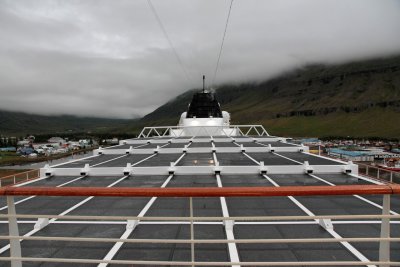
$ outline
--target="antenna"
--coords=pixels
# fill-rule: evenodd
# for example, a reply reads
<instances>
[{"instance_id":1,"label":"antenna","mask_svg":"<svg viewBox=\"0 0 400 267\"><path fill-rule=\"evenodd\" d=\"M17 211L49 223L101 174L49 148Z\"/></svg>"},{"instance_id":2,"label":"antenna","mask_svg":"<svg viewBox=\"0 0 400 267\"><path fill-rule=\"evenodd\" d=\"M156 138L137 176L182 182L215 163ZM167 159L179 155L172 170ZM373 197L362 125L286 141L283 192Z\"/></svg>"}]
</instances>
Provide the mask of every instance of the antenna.
<instances>
[{"instance_id":1,"label":"antenna","mask_svg":"<svg viewBox=\"0 0 400 267\"><path fill-rule=\"evenodd\" d=\"M203 94L205 91L205 75L203 75Z\"/></svg>"}]
</instances>

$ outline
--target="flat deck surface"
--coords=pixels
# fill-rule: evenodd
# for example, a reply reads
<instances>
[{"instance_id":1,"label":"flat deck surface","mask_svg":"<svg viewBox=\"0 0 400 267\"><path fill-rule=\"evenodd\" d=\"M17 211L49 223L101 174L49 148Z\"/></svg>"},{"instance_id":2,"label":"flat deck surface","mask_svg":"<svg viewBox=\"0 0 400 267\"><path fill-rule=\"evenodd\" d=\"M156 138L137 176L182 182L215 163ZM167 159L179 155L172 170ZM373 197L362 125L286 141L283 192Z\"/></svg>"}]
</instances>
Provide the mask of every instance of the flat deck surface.
<instances>
[{"instance_id":1,"label":"flat deck surface","mask_svg":"<svg viewBox=\"0 0 400 267\"><path fill-rule=\"evenodd\" d=\"M248 186L253 187L335 185L356 185L373 184L366 179L338 173L336 174L288 174L248 175L238 174L206 175L176 175L90 176L86 177L74 176L56 176L45 179L39 179L23 186L78 187L230 187ZM193 216L284 216L382 214L382 196L366 196L275 197L193 198ZM127 198L119 197L22 197L15 197L17 214L60 215L138 216L140 214L147 217L161 216L170 217L190 216L189 198L169 197L152 198L148 197ZM119 238L124 235L131 239L190 239L190 226L188 222L172 220L166 222L153 219L149 221L141 221L133 231L127 230L125 220L114 221L110 220L97 221L93 220L53 220L41 230L34 230L36 219L18 219L19 235L61 237L98 237ZM116 243L52 241L29 241L25 240L21 242L23 256L35 257L102 259L113 250L113 259L128 260L191 261L190 244L134 243L125 243L117 249L112 249ZM380 222L374 219L360 220L332 220L334 235L322 227L312 219L303 221L284 220L274 221L255 221L237 220L233 228L234 239L313 238L358 237L380 237ZM236 244L238 256L241 261L357 261L356 251L371 260L378 260L379 243L350 242L354 249L350 250L341 243L328 243ZM58 166L60 168L81 168L86 164L96 167L122 167L129 163L139 167L169 166L171 162L177 162L177 166L213 166L215 163L213 153L174 153L176 154L118 155L102 155ZM266 165L298 165L306 161L315 165L331 165L340 163L304 153L289 152L271 153L216 153L215 157L222 166L255 166L261 161ZM195 261L229 261L232 252L226 244L195 244ZM227 231L222 221L194 222L194 239L227 239ZM400 243L391 243L391 261L400 261ZM391 237L400 237L400 220L392 220ZM400 213L400 197L393 195L391 209L393 213ZM0 257L9 256L9 250L5 248L9 240L0 240ZM24 266L78 266L73 264L25 263ZM6 219L0 219L0 235L8 235L8 225ZM7 213L6 199L0 196L0 214ZM215 145L223 144L236 145L231 142L215 142ZM0 262L0 266L10 266L10 263ZM180 148L185 144L169 144ZM126 145L121 145L119 149L127 149ZM207 142L194 145L212 144Z\"/></svg>"}]
</instances>

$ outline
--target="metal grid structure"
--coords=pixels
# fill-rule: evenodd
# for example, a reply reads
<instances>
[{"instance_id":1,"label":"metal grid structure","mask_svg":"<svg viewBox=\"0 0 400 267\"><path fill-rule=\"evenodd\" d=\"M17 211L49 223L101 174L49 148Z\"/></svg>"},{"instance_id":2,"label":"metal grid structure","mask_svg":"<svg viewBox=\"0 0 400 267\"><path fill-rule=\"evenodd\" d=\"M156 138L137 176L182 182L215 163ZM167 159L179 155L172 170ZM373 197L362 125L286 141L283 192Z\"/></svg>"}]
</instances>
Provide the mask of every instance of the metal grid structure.
<instances>
[{"instance_id":1,"label":"metal grid structure","mask_svg":"<svg viewBox=\"0 0 400 267\"><path fill-rule=\"evenodd\" d=\"M2 189L0 201L0 265L27 266L43 266L89 264L103 266L110 264L210 266L241 266L272 265L276 266L333 265L395 266L400 264L400 202L398 185L359 176L357 165L308 154L308 148L288 143L285 138L266 136L219 136L167 137L126 139L116 146L97 150L94 156L54 166L47 166L41 170L41 178Z\"/></svg>"},{"instance_id":2,"label":"metal grid structure","mask_svg":"<svg viewBox=\"0 0 400 267\"><path fill-rule=\"evenodd\" d=\"M166 126L144 127L139 136L139 138L147 138L152 136L161 137L171 136L174 137L181 137L184 133L183 129L190 129L193 135L210 135L218 129L221 133L221 134L228 137L236 134L243 136L255 135L260 136L269 136L268 132L265 129L262 125L232 125L228 126Z\"/></svg>"}]
</instances>

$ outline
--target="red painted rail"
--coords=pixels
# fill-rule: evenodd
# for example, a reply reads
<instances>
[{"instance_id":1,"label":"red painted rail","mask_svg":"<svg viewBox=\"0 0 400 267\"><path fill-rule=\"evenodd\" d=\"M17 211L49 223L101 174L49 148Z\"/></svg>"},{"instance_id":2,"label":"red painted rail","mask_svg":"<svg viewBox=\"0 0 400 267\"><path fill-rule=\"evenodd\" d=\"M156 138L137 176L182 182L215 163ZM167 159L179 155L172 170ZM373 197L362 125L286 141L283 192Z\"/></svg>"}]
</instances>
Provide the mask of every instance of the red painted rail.
<instances>
[{"instance_id":1,"label":"red painted rail","mask_svg":"<svg viewBox=\"0 0 400 267\"><path fill-rule=\"evenodd\" d=\"M64 196L91 196L114 197L207 197L240 197L283 196L307 196L330 195L349 195L358 194L362 195L379 194L400 194L400 185L396 184L386 184L384 185L350 185L328 186L295 186L273 187L227 187L221 188L215 187L195 188L191 187L169 188L115 188L93 187L62 187L58 188L52 187L9 187L0 189L0 195L6 196L11 195L19 195Z\"/></svg>"}]
</instances>

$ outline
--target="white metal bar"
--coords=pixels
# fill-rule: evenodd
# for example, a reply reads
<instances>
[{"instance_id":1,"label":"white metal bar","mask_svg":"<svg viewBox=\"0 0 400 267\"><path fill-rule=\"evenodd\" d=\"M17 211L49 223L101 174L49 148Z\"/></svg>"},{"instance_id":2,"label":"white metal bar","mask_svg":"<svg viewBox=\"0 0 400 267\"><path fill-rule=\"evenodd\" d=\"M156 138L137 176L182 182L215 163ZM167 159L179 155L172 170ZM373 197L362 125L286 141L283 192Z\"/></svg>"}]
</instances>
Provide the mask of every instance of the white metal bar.
<instances>
[{"instance_id":1,"label":"white metal bar","mask_svg":"<svg viewBox=\"0 0 400 267\"><path fill-rule=\"evenodd\" d=\"M124 243L124 242L121 241L121 239L127 239L132 233L134 231L135 227L131 227L133 228L127 228L126 230L120 238L120 240L117 242L114 245L110 250L105 256L103 260L111 261L114 257L118 252ZM157 198L158 197L152 197L149 201L141 211L138 217L144 217L147 212L153 204ZM172 175L171 174L161 186L161 188L165 188L172 178L174 176ZM98 264L98 267L105 267L109 264L105 262ZM137 221L139 224L139 220L134 219L133 221Z\"/></svg>"},{"instance_id":2,"label":"white metal bar","mask_svg":"<svg viewBox=\"0 0 400 267\"><path fill-rule=\"evenodd\" d=\"M21 239L35 241L45 241L80 242L90 242L113 243L117 242L132 243L151 243L174 244L227 244L231 243L246 244L260 244L264 243L268 244L295 243L335 243L347 241L348 242L361 242L365 243L380 242L399 242L400 238L392 238L388 237L384 238L341 238L337 239L331 238L292 238L270 239L230 239L232 240L224 239L185 239L138 239L116 238L92 238L72 237L56 236L58 237L38 236L32 236L28 237L20 236L0 236L0 240L8 240L6 239L16 240Z\"/></svg>"},{"instance_id":3,"label":"white metal bar","mask_svg":"<svg viewBox=\"0 0 400 267\"><path fill-rule=\"evenodd\" d=\"M237 243L228 243L228 249L230 257L231 262L240 262L238 251L236 244ZM234 220L229 220L224 222L225 224L225 231L227 239L228 240L235 240L233 229ZM223 216L229 218L229 213L225 197L220 197L220 199L222 211ZM221 179L219 174L215 174L216 178L218 187L223 187ZM240 267L242 265L238 264L232 264L232 266L236 267Z\"/></svg>"},{"instance_id":4,"label":"white metal bar","mask_svg":"<svg viewBox=\"0 0 400 267\"><path fill-rule=\"evenodd\" d=\"M94 198L95 197L92 196L88 197L83 200L70 208L59 214L58 216L62 217L63 216L74 210L87 202ZM34 228L34 229L24 235L25 236L30 236L41 230L41 228ZM111 187L120 182L128 177L129 176L125 176L114 182L108 186L106 187ZM1 254L6 251L10 248L10 244L5 246L0 249L0 254ZM58 219L57 217L53 217L49 222L49 224L52 223ZM38 215L37 218L49 218L41 215Z\"/></svg>"},{"instance_id":5,"label":"white metal bar","mask_svg":"<svg viewBox=\"0 0 400 267\"><path fill-rule=\"evenodd\" d=\"M194 239L194 229L193 220L190 220L190 240L192 241L191 244L191 261L194 262L195 262L195 255L194 244L195 246ZM189 203L190 217L193 217L193 199L191 196L189 199ZM194 265L191 266L194 267Z\"/></svg>"},{"instance_id":6,"label":"white metal bar","mask_svg":"<svg viewBox=\"0 0 400 267\"><path fill-rule=\"evenodd\" d=\"M374 206L375 207L381 209L383 209L384 208L380 205L363 197L359 195L352 195L356 198L360 199L362 201ZM322 178L317 176L318 175L311 174L307 174L310 176L314 178L327 184L332 186L336 186L336 185ZM395 215L399 215L399 214L393 211L390 211L391 214Z\"/></svg>"},{"instance_id":7,"label":"white metal bar","mask_svg":"<svg viewBox=\"0 0 400 267\"><path fill-rule=\"evenodd\" d=\"M273 152L273 154L286 159L299 164L303 164L303 162L300 162L290 158L282 155L275 152Z\"/></svg>"},{"instance_id":8,"label":"white metal bar","mask_svg":"<svg viewBox=\"0 0 400 267\"><path fill-rule=\"evenodd\" d=\"M123 157L124 157L128 156L125 154L121 156L118 156L109 160L107 160L103 162L98 163L90 166L91 167L95 167L103 164L106 163L119 159Z\"/></svg>"},{"instance_id":9,"label":"white metal bar","mask_svg":"<svg viewBox=\"0 0 400 267\"><path fill-rule=\"evenodd\" d=\"M264 221L295 220L324 219L339 219L343 220L352 219L359 219L361 220L374 218L378 219L387 218L396 219L400 219L400 215L383 215L379 214L363 215L330 215L300 216L236 216L226 217L222 216L218 217L166 217L153 216L151 217L131 216L92 216L70 215L66 215L62 216L58 215L30 214L20 214L14 215L0 214L0 218L7 218L11 217L28 219L31 218L53 218L69 220L108 220L119 221L134 220L157 221L189 221L192 219L195 221L219 221L230 220L253 221Z\"/></svg>"},{"instance_id":10,"label":"white metal bar","mask_svg":"<svg viewBox=\"0 0 400 267\"><path fill-rule=\"evenodd\" d=\"M156 133L159 138L161 136L157 130L158 129L154 129L154 130Z\"/></svg>"},{"instance_id":11,"label":"white metal bar","mask_svg":"<svg viewBox=\"0 0 400 267\"><path fill-rule=\"evenodd\" d=\"M391 243L386 240L381 240L379 246L379 261L390 261L390 244ZM383 238L390 238L390 218L384 218L386 219L382 219L380 237ZM386 215L390 214L390 195L384 195L383 198L383 204L382 215ZM380 267L387 267L390 265L384 264L380 264Z\"/></svg>"},{"instance_id":12,"label":"white metal bar","mask_svg":"<svg viewBox=\"0 0 400 267\"><path fill-rule=\"evenodd\" d=\"M55 187L61 187L68 184L76 181L80 179L84 178L84 176L79 176L81 177L78 177L74 179L64 183L57 186ZM30 196L28 197L27 197L16 202L15 201L15 205L22 203L35 197L37 196ZM0 208L0 211L7 209L7 206L5 206ZM41 180L47 178L45 177L41 178L39 179ZM39 181L37 180L33 181L30 182L32 182Z\"/></svg>"},{"instance_id":13,"label":"white metal bar","mask_svg":"<svg viewBox=\"0 0 400 267\"><path fill-rule=\"evenodd\" d=\"M249 221L235 222L235 225L285 225L308 224L319 224L314 220L312 221L252 221L254 222ZM120 225L126 225L126 221L77 221L79 220L71 221L58 221L53 222L53 224L89 224ZM166 224L175 225L189 225L191 222L183 221L141 221L137 224L150 225L162 225ZM355 224L381 224L381 221L373 220L362 220L364 221L356 220L352 221L346 220L348 221L332 221L332 224L346 224L350 225ZM204 225L221 225L224 223L220 221L214 221L198 222L194 221L193 224ZM23 220L24 221L16 221L20 224L33 224L37 223L37 220L31 220L27 221ZM391 221L390 224L395 225L399 224L400 226L400 221ZM8 221L0 221L0 224L8 224Z\"/></svg>"},{"instance_id":14,"label":"white metal bar","mask_svg":"<svg viewBox=\"0 0 400 267\"><path fill-rule=\"evenodd\" d=\"M246 133L245 136L247 136L250 132L252 128L251 126Z\"/></svg>"},{"instance_id":15,"label":"white metal bar","mask_svg":"<svg viewBox=\"0 0 400 267\"><path fill-rule=\"evenodd\" d=\"M376 261L372 262L348 261L311 261L289 262L194 262L172 261L143 261L121 260L108 260L86 259L55 258L44 258L22 257L0 257L0 261L5 261L18 260L28 262L47 262L82 263L91 264L102 263L124 265L149 265L156 266L160 265L179 266L186 266L190 265L203 266L230 266L239 264L243 266L344 266L342 265L363 266L369 264L382 264L383 262ZM392 266L400 266L400 262L396 262L385 262L385 264Z\"/></svg>"},{"instance_id":16,"label":"white metal bar","mask_svg":"<svg viewBox=\"0 0 400 267\"><path fill-rule=\"evenodd\" d=\"M10 239L10 253L11 257L21 257L21 249L20 240L18 239ZM19 236L19 232L18 228L17 219L11 217L8 219L9 223L9 235L12 236ZM12 215L16 215L16 211L14 201L14 197L12 196L7 196L8 214ZM22 262L18 260L12 260L11 262L11 266L14 267L22 267Z\"/></svg>"},{"instance_id":17,"label":"white metal bar","mask_svg":"<svg viewBox=\"0 0 400 267\"><path fill-rule=\"evenodd\" d=\"M259 162L244 152L243 153L243 154L258 165L260 165L260 162Z\"/></svg>"},{"instance_id":18,"label":"white metal bar","mask_svg":"<svg viewBox=\"0 0 400 267\"><path fill-rule=\"evenodd\" d=\"M366 262L370 260L367 258L353 246L350 243L346 242L341 242L342 245L356 257L361 261ZM307 214L308 214L310 218L315 216L315 214L313 213L296 199L292 196L288 196L289 199ZM338 239L342 238L337 232L332 229L324 228L324 229L336 239ZM270 178L267 180L272 181L273 181L275 186L280 186L273 179L265 175L262 176ZM370 267L375 265L368 265ZM320 222L316 220L318 223Z\"/></svg>"}]
</instances>

